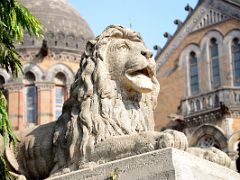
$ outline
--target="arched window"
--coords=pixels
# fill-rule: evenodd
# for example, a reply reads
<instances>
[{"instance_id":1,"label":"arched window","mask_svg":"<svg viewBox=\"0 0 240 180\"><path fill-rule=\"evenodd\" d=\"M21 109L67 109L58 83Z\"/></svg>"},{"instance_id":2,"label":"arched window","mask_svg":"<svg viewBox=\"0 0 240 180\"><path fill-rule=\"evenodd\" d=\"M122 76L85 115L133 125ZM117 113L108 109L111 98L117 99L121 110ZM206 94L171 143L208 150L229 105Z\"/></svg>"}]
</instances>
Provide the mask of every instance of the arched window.
<instances>
[{"instance_id":1,"label":"arched window","mask_svg":"<svg viewBox=\"0 0 240 180\"><path fill-rule=\"evenodd\" d=\"M37 93L36 88L34 84L35 80L36 80L35 75L31 72L30 71L25 74L25 91L26 97L25 102L26 112L25 110L26 116L26 121L29 123L36 123L37 115Z\"/></svg>"},{"instance_id":2,"label":"arched window","mask_svg":"<svg viewBox=\"0 0 240 180\"><path fill-rule=\"evenodd\" d=\"M216 88L219 87L221 82L220 77L219 59L218 45L216 39L214 38L211 39L210 48L211 64L211 80L212 88Z\"/></svg>"},{"instance_id":3,"label":"arched window","mask_svg":"<svg viewBox=\"0 0 240 180\"><path fill-rule=\"evenodd\" d=\"M190 55L189 59L190 69L190 80L191 92L193 95L199 93L199 83L198 70L198 66L197 57L195 52L191 52Z\"/></svg>"},{"instance_id":4,"label":"arched window","mask_svg":"<svg viewBox=\"0 0 240 180\"><path fill-rule=\"evenodd\" d=\"M64 74L60 72L56 74L55 79L55 119L58 119L62 112L62 107L65 99L66 85L65 87L66 83L66 78Z\"/></svg>"},{"instance_id":5,"label":"arched window","mask_svg":"<svg viewBox=\"0 0 240 180\"><path fill-rule=\"evenodd\" d=\"M234 69L233 67L234 73L234 85L236 86L240 86L240 43L238 38L236 38L233 40L232 51L233 63Z\"/></svg>"}]
</instances>

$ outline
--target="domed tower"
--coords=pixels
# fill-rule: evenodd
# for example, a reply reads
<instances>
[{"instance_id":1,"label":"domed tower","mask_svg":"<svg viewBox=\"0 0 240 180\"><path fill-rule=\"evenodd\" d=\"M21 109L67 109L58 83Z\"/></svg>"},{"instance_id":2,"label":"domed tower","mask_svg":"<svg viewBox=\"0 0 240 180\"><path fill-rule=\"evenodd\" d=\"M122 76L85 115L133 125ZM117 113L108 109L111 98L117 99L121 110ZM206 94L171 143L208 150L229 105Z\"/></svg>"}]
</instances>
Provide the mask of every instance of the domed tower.
<instances>
[{"instance_id":1,"label":"domed tower","mask_svg":"<svg viewBox=\"0 0 240 180\"><path fill-rule=\"evenodd\" d=\"M16 79L13 79L11 74L7 73L4 69L0 69L0 88L4 89L7 96L9 117L11 119L14 129L20 129L32 125L37 125L42 124L56 120L61 113L62 105L64 101L68 96L71 83L73 82L76 71L78 70L80 58L84 50L86 42L90 39L93 39L93 34L87 23L80 15L77 11L68 4L67 0L40 0L36 1L28 0L20 0L21 3L31 11L34 16L38 18L44 27L44 38L36 39L25 33L25 35L22 43L15 46L21 57L21 61L23 65L23 74Z\"/></svg>"}]
</instances>

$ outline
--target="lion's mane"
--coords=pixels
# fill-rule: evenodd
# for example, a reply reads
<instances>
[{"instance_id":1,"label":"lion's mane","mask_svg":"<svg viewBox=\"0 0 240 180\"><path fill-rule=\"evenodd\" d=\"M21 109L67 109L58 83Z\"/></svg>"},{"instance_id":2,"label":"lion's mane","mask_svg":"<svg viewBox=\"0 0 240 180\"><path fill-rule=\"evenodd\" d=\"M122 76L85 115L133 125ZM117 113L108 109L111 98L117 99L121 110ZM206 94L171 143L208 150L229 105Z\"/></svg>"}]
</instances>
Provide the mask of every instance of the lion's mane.
<instances>
[{"instance_id":1,"label":"lion's mane","mask_svg":"<svg viewBox=\"0 0 240 180\"><path fill-rule=\"evenodd\" d=\"M94 40L89 41L86 46L86 50L82 56L79 69L76 75L75 80L71 87L70 93L70 97L64 104L62 114L58 119L54 133L54 137L53 141L55 154L55 160L59 166L54 168L56 170L64 166L69 166L78 162L83 162L88 161L91 159L90 155L94 148L94 145L110 137L116 136L127 135L137 133L144 131L150 131L154 129L153 109L155 107L159 90L159 85L154 74L152 78L153 86L153 91L147 94L137 93L133 96L129 97L126 92L119 87L117 82L111 79L111 75L109 71L109 65L103 57L103 54L112 38L127 39L138 42L143 42L139 34L129 29L121 27L123 26L112 25L104 29L103 33Z\"/></svg>"}]
</instances>

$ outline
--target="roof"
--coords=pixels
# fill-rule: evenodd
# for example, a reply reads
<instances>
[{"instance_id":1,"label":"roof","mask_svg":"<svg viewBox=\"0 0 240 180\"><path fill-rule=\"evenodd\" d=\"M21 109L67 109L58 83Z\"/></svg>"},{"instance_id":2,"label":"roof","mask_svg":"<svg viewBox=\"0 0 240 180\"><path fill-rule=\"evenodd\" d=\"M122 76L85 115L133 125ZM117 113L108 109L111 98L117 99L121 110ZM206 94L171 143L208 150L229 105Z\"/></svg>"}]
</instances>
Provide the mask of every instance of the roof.
<instances>
[{"instance_id":1,"label":"roof","mask_svg":"<svg viewBox=\"0 0 240 180\"><path fill-rule=\"evenodd\" d=\"M240 0L224 0L229 2L237 5L240 6Z\"/></svg>"},{"instance_id":2,"label":"roof","mask_svg":"<svg viewBox=\"0 0 240 180\"><path fill-rule=\"evenodd\" d=\"M195 8L189 14L181 26L176 30L174 34L166 43L162 50L157 53L155 59L156 59L157 67L157 71L159 70L162 65L164 65L168 58L186 37L191 33L198 30L209 26L226 20L232 18L240 19L240 12L239 8L240 4L240 0L199 0L199 1ZM213 15L218 15L219 18L213 18ZM211 18L215 20L214 21L209 19Z\"/></svg>"},{"instance_id":3,"label":"roof","mask_svg":"<svg viewBox=\"0 0 240 180\"><path fill-rule=\"evenodd\" d=\"M47 42L49 47L56 47L56 46L60 48L61 46L70 48L77 49L81 48L80 44L83 44L86 40L94 38L92 31L87 23L80 15L75 9L68 4L67 0L39 0L35 1L31 0L20 0L21 3L30 10L33 15L38 18L45 28L44 38ZM26 35L22 46L27 46L31 45L36 46L40 46L41 42L32 43L33 39Z\"/></svg>"}]
</instances>

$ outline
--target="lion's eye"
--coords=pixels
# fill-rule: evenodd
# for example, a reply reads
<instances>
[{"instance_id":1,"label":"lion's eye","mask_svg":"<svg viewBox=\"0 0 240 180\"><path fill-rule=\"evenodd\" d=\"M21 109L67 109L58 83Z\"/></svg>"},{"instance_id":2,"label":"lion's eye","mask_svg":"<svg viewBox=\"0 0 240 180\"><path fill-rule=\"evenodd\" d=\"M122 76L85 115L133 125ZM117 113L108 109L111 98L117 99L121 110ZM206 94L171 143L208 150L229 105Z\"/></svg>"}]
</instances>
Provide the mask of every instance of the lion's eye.
<instances>
[{"instance_id":1,"label":"lion's eye","mask_svg":"<svg viewBox=\"0 0 240 180\"><path fill-rule=\"evenodd\" d=\"M125 44L123 44L118 47L119 50L128 51L129 49L129 47Z\"/></svg>"}]
</instances>

